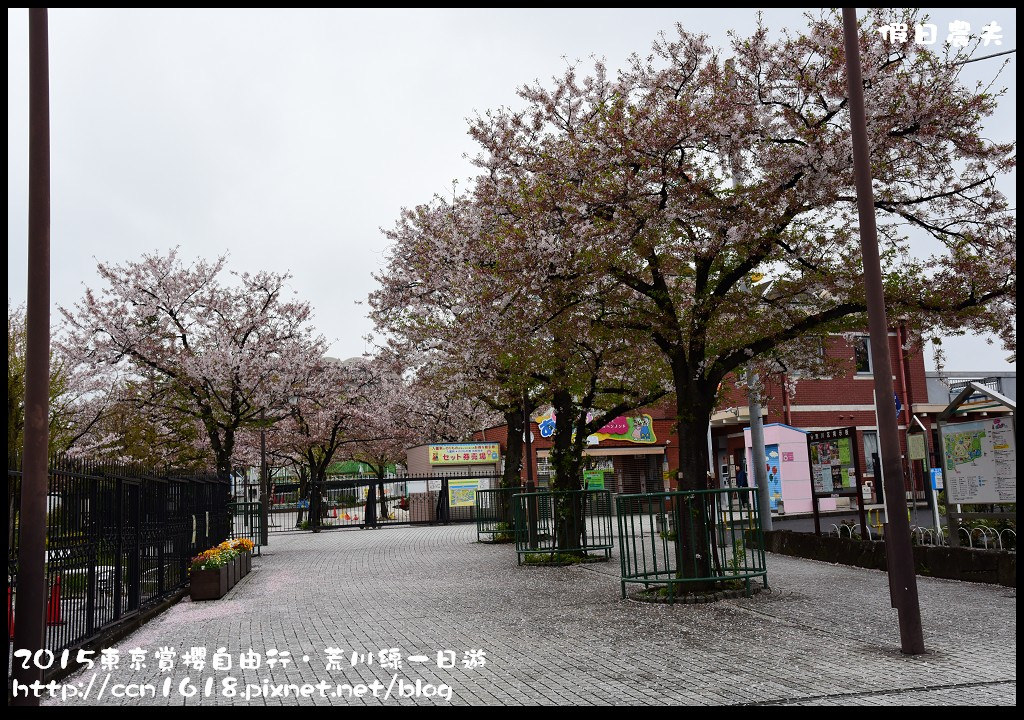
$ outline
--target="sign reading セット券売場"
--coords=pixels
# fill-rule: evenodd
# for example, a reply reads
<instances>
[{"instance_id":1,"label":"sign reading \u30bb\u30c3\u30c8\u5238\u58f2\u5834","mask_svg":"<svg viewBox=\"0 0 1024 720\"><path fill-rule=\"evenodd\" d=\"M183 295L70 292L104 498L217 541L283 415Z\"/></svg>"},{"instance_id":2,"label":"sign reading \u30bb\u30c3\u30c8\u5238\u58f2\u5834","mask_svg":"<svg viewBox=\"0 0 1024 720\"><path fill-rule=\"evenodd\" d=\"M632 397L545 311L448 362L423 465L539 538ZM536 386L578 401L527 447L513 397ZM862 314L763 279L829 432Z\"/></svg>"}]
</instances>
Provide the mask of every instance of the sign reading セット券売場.
<instances>
[{"instance_id":1,"label":"sign reading \u30bb\u30c3\u30c8\u5238\u58f2\u5834","mask_svg":"<svg viewBox=\"0 0 1024 720\"><path fill-rule=\"evenodd\" d=\"M492 443L456 443L429 445L428 450L429 464L434 465L494 464L500 461L500 447L498 442Z\"/></svg>"}]
</instances>

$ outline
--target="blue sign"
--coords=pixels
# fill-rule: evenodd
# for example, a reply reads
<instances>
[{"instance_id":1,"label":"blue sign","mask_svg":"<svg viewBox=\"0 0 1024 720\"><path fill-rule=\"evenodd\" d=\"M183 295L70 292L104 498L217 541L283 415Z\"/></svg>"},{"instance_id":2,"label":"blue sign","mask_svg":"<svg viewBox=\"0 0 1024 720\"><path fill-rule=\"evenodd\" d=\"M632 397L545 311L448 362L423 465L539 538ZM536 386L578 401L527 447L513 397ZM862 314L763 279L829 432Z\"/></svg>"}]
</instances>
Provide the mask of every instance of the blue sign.
<instances>
[{"instance_id":1,"label":"blue sign","mask_svg":"<svg viewBox=\"0 0 1024 720\"><path fill-rule=\"evenodd\" d=\"M309 499L300 499L297 504L298 509L309 509Z\"/></svg>"},{"instance_id":2,"label":"blue sign","mask_svg":"<svg viewBox=\"0 0 1024 720\"><path fill-rule=\"evenodd\" d=\"M940 491L944 489L942 470L941 468L931 468L931 478L933 489Z\"/></svg>"}]
</instances>

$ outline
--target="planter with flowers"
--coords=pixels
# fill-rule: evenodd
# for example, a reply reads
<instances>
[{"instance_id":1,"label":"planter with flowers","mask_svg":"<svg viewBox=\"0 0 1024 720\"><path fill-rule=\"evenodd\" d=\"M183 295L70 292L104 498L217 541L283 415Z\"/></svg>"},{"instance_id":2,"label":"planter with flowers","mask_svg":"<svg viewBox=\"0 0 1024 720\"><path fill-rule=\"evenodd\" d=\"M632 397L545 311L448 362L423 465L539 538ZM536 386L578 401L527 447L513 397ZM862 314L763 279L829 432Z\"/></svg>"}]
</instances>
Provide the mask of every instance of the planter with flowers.
<instances>
[{"instance_id":1,"label":"planter with flowers","mask_svg":"<svg viewBox=\"0 0 1024 720\"><path fill-rule=\"evenodd\" d=\"M222 542L216 547L206 550L193 558L190 567L190 592L193 600L219 599L250 571L251 567L251 553L254 546L252 541L244 538Z\"/></svg>"},{"instance_id":2,"label":"planter with flowers","mask_svg":"<svg viewBox=\"0 0 1024 720\"><path fill-rule=\"evenodd\" d=\"M216 548L223 557L228 568L228 588L233 587L242 576L242 562L240 552L233 549L231 541L224 541Z\"/></svg>"},{"instance_id":3,"label":"planter with flowers","mask_svg":"<svg viewBox=\"0 0 1024 720\"><path fill-rule=\"evenodd\" d=\"M212 548L201 553L192 559L189 574L191 600L202 600L219 599L229 590L229 559L217 548Z\"/></svg>"},{"instance_id":4,"label":"planter with flowers","mask_svg":"<svg viewBox=\"0 0 1024 720\"><path fill-rule=\"evenodd\" d=\"M239 538L230 541L232 549L240 553L241 567L242 567L241 578L249 573L251 569L252 553L254 546L253 541L247 538Z\"/></svg>"}]
</instances>

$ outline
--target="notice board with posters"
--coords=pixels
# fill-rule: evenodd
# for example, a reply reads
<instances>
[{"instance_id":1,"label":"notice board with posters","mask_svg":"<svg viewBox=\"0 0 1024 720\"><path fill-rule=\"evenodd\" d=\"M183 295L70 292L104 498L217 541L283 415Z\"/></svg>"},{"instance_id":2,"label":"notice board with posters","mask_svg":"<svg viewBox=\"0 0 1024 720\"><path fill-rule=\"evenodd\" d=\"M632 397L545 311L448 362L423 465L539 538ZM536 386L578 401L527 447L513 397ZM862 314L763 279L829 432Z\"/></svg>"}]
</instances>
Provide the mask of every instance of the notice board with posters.
<instances>
[{"instance_id":1,"label":"notice board with posters","mask_svg":"<svg viewBox=\"0 0 1024 720\"><path fill-rule=\"evenodd\" d=\"M862 537L868 538L864 514L861 475L856 440L856 427L846 427L808 432L807 439L816 532L820 533L818 502L819 498L832 498L844 496L857 497L860 514Z\"/></svg>"},{"instance_id":2,"label":"notice board with posters","mask_svg":"<svg viewBox=\"0 0 1024 720\"><path fill-rule=\"evenodd\" d=\"M814 495L829 497L860 494L860 478L855 426L821 431L809 432L807 436L809 460L811 471L812 491Z\"/></svg>"}]
</instances>

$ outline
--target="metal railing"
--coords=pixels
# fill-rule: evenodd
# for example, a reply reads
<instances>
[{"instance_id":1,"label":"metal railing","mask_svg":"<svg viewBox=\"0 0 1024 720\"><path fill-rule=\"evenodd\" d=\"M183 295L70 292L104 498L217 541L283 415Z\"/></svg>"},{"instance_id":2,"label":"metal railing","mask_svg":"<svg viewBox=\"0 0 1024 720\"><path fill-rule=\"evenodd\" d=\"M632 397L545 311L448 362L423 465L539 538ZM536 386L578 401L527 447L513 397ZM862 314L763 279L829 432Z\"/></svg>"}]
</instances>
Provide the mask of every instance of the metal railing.
<instances>
[{"instance_id":1,"label":"metal railing","mask_svg":"<svg viewBox=\"0 0 1024 720\"><path fill-rule=\"evenodd\" d=\"M829 534L841 538L845 537L852 540L861 540L861 529L858 525L842 523L843 524L832 524L830 529ZM866 525L868 540L873 540L872 525Z\"/></svg>"},{"instance_id":2,"label":"metal railing","mask_svg":"<svg viewBox=\"0 0 1024 720\"><path fill-rule=\"evenodd\" d=\"M1016 533L1014 528L995 528L981 524L969 527L960 525L957 529L961 547L975 549L1016 551ZM919 526L911 526L911 536L913 544L925 546L948 546L949 544L945 529Z\"/></svg>"},{"instance_id":3,"label":"metal railing","mask_svg":"<svg viewBox=\"0 0 1024 720\"><path fill-rule=\"evenodd\" d=\"M478 542L507 542L515 539L514 528L513 495L525 492L524 488L520 486L479 490L476 494L476 508L477 536ZM486 540L482 537L486 535L490 536Z\"/></svg>"},{"instance_id":4,"label":"metal railing","mask_svg":"<svg viewBox=\"0 0 1024 720\"><path fill-rule=\"evenodd\" d=\"M586 557L593 558L600 556L610 558L614 540L611 494L608 490L578 490L574 491L519 493L513 495L513 506L517 563L567 560Z\"/></svg>"},{"instance_id":5,"label":"metal railing","mask_svg":"<svg viewBox=\"0 0 1024 720\"><path fill-rule=\"evenodd\" d=\"M670 602L692 590L723 589L743 589L748 596L751 592L751 581L758 579L767 587L764 542L755 488L726 488L725 489L620 495L616 498L622 598L626 597L627 583L642 584L646 590L660 593Z\"/></svg>"},{"instance_id":6,"label":"metal railing","mask_svg":"<svg viewBox=\"0 0 1024 720\"><path fill-rule=\"evenodd\" d=\"M186 586L188 562L195 554L223 541L229 536L230 520L226 508L230 485L213 475L174 476L127 465L55 458L49 465L45 570L47 589L45 648L54 651L83 646L103 632ZM20 523L21 470L16 460L8 460L8 635L17 621L18 546Z\"/></svg>"},{"instance_id":7,"label":"metal railing","mask_svg":"<svg viewBox=\"0 0 1024 720\"><path fill-rule=\"evenodd\" d=\"M1016 551L1016 533L1014 528L995 528L982 524L971 526L959 526L957 530L961 547L975 549ZM928 526L910 525L911 541L913 545L943 547L949 544L945 529ZM862 540L859 527L848 524L833 524L828 535L855 540ZM879 530L885 527L883 523L879 522L874 525L868 525L868 540L885 540L880 531L877 538L872 532L872 526Z\"/></svg>"}]
</instances>

